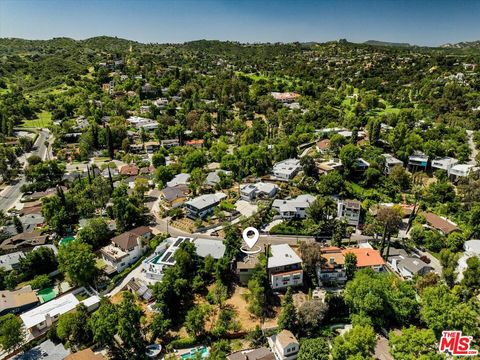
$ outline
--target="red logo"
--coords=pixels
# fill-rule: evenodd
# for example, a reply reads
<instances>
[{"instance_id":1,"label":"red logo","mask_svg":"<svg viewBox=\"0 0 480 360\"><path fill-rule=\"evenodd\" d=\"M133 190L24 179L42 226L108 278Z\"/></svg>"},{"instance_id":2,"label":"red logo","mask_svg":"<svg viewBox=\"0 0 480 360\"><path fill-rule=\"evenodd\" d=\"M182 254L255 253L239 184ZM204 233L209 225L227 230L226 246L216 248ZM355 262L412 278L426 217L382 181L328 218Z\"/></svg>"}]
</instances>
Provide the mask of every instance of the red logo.
<instances>
[{"instance_id":1,"label":"red logo","mask_svg":"<svg viewBox=\"0 0 480 360\"><path fill-rule=\"evenodd\" d=\"M472 340L472 336L462 336L462 331L443 331L439 347L440 352L446 352L453 356L473 356L478 355L478 351L470 348L470 344Z\"/></svg>"}]
</instances>

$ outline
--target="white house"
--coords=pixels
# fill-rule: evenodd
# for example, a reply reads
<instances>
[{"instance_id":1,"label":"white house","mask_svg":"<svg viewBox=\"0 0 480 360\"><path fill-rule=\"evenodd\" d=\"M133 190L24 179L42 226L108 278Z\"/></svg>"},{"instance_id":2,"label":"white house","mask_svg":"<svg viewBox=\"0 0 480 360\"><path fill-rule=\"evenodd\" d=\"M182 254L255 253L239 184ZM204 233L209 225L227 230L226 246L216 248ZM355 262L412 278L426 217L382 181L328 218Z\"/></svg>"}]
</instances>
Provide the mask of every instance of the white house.
<instances>
[{"instance_id":1,"label":"white house","mask_svg":"<svg viewBox=\"0 0 480 360\"><path fill-rule=\"evenodd\" d=\"M273 167L273 173L274 177L280 180L287 181L293 178L301 169L300 160L296 159L289 159L276 163Z\"/></svg>"},{"instance_id":2,"label":"white house","mask_svg":"<svg viewBox=\"0 0 480 360\"><path fill-rule=\"evenodd\" d=\"M162 280L164 273L167 268L176 264L175 253L183 242L192 242L195 246L197 256L204 258L211 255L214 259L218 259L223 258L226 248L222 241L209 239L195 239L187 237L180 237L174 238L172 237L163 242L155 249L154 254L143 262L143 268L145 272L146 279L153 282L160 281Z\"/></svg>"},{"instance_id":3,"label":"white house","mask_svg":"<svg viewBox=\"0 0 480 360\"><path fill-rule=\"evenodd\" d=\"M111 239L111 243L100 250L103 259L107 266L107 272L117 272L119 273L131 264L138 260L145 252L147 248L147 243L152 234L151 229L145 226L141 226L123 233Z\"/></svg>"},{"instance_id":4,"label":"white house","mask_svg":"<svg viewBox=\"0 0 480 360\"><path fill-rule=\"evenodd\" d=\"M271 336L267 338L269 345L273 352L276 360L293 360L297 359L300 346L298 341L295 337L289 330L283 330L279 333Z\"/></svg>"},{"instance_id":5,"label":"white house","mask_svg":"<svg viewBox=\"0 0 480 360\"><path fill-rule=\"evenodd\" d=\"M60 316L74 310L82 302L87 308L87 310L92 311L97 308L100 302L100 298L96 295L88 298L80 302L73 293L68 294L45 303L31 310L20 315L20 317L24 324L25 328L35 336L41 334L47 330L57 321Z\"/></svg>"},{"instance_id":6,"label":"white house","mask_svg":"<svg viewBox=\"0 0 480 360\"><path fill-rule=\"evenodd\" d=\"M212 213L214 209L221 201L227 197L225 194L219 192L214 194L207 194L199 196L184 203L187 211L187 216L194 219L198 218L202 218Z\"/></svg>"},{"instance_id":7,"label":"white house","mask_svg":"<svg viewBox=\"0 0 480 360\"><path fill-rule=\"evenodd\" d=\"M277 199L273 201L272 208L278 211L280 215L283 219L304 218L308 215L306 211L315 200L314 196L307 194L302 195L294 199L285 200Z\"/></svg>"},{"instance_id":8,"label":"white house","mask_svg":"<svg viewBox=\"0 0 480 360\"><path fill-rule=\"evenodd\" d=\"M454 158L448 157L445 157L441 158L437 158L432 161L431 166L433 168L437 169L444 170L448 173L450 171L451 167L458 163L458 160Z\"/></svg>"},{"instance_id":9,"label":"white house","mask_svg":"<svg viewBox=\"0 0 480 360\"><path fill-rule=\"evenodd\" d=\"M302 260L288 244L281 244L277 245L272 245L270 248L271 255L268 259L268 270L271 286L273 290L284 289L290 286L301 286L303 283L303 279Z\"/></svg>"},{"instance_id":10,"label":"white house","mask_svg":"<svg viewBox=\"0 0 480 360\"><path fill-rule=\"evenodd\" d=\"M461 177L465 177L469 176L472 172L478 171L478 168L473 165L469 164L458 164L451 167L449 172L449 176L456 179L456 178Z\"/></svg>"},{"instance_id":11,"label":"white house","mask_svg":"<svg viewBox=\"0 0 480 360\"><path fill-rule=\"evenodd\" d=\"M273 198L277 192L279 188L276 184L268 183L258 182L254 184L244 184L240 186L240 195L243 200L252 201L262 198Z\"/></svg>"},{"instance_id":12,"label":"white house","mask_svg":"<svg viewBox=\"0 0 480 360\"><path fill-rule=\"evenodd\" d=\"M464 245L464 249L465 251L462 256L458 261L457 270L456 268L457 278L458 283L463 279L463 273L468 266L467 264L467 260L472 257L476 256L480 258L480 240L473 239L465 242Z\"/></svg>"}]
</instances>

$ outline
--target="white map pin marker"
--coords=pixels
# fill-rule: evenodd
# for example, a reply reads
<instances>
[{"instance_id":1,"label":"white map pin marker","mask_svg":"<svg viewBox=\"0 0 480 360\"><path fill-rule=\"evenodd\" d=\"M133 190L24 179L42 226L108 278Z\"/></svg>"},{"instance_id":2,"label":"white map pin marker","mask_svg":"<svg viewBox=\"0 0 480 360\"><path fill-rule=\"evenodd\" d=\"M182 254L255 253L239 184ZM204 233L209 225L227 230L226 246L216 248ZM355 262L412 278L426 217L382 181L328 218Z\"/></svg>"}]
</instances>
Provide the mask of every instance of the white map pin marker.
<instances>
[{"instance_id":1,"label":"white map pin marker","mask_svg":"<svg viewBox=\"0 0 480 360\"><path fill-rule=\"evenodd\" d=\"M243 239L249 248L252 249L255 245L257 242L259 238L259 233L257 229L253 227L247 227L243 232ZM253 236L249 237L248 234L253 232Z\"/></svg>"}]
</instances>

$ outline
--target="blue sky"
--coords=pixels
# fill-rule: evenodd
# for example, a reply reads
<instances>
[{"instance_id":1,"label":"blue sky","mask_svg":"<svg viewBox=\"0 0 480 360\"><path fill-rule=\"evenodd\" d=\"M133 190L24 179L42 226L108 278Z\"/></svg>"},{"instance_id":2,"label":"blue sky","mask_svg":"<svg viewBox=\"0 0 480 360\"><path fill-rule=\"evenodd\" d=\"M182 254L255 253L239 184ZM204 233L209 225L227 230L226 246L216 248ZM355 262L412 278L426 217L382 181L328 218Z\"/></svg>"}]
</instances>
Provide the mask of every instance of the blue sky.
<instances>
[{"instance_id":1,"label":"blue sky","mask_svg":"<svg viewBox=\"0 0 480 360\"><path fill-rule=\"evenodd\" d=\"M371 39L396 42L407 42L420 45L437 45L449 42L480 40L480 1L474 0L383 0L332 0L328 1L316 0L263 0L179 0L175 1L129 0L0 0L0 37L16 37L32 39L46 39L63 36L81 39L101 35L111 35L144 42L181 42L199 39L233 40L244 42L259 42L326 41L344 38L354 42L361 42Z\"/></svg>"}]
</instances>

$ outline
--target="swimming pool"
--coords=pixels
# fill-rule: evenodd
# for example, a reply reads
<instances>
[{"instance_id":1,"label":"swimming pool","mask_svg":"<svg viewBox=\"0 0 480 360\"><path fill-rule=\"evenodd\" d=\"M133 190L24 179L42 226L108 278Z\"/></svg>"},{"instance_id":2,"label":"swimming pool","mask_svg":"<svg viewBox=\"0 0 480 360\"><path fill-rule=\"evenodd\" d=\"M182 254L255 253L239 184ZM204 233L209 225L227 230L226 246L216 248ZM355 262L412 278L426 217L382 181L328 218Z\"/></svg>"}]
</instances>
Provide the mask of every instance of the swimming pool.
<instances>
[{"instance_id":1,"label":"swimming pool","mask_svg":"<svg viewBox=\"0 0 480 360\"><path fill-rule=\"evenodd\" d=\"M181 359L192 359L196 357L197 353L199 353L202 359L205 358L207 358L209 355L209 349L204 346L202 346L200 347L194 348L190 350L191 351L187 353L180 356Z\"/></svg>"}]
</instances>

